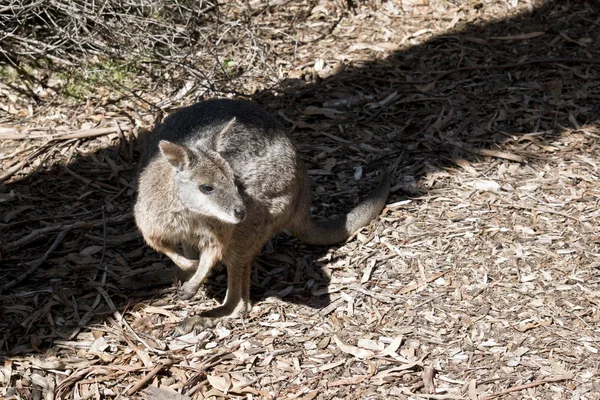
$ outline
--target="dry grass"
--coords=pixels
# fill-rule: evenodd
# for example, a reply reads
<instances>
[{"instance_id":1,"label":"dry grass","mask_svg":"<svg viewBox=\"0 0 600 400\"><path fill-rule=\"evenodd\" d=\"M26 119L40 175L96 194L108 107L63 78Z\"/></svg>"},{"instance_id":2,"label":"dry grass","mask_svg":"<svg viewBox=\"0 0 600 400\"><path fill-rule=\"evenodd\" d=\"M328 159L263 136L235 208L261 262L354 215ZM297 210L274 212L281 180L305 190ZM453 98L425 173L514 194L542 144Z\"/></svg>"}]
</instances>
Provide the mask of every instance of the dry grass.
<instances>
[{"instance_id":1,"label":"dry grass","mask_svg":"<svg viewBox=\"0 0 600 400\"><path fill-rule=\"evenodd\" d=\"M241 33L239 47L211 41L212 61L171 70L161 62L152 73L141 69L120 96L100 83L81 100L67 105L47 81L14 80L0 87L0 155L4 185L0 190L0 358L0 396L7 398L140 398L163 399L208 398L334 399L339 398L398 399L600 399L600 237L599 233L600 159L599 10L589 2L405 0L392 2L282 2L269 6L260 1L221 6L219 20ZM392 171L394 191L381 217L345 244L327 249L307 247L283 234L272 240L255 265L252 313L244 320L223 321L217 328L176 338L170 336L174 326L189 314L214 306L224 296L225 276L219 270L193 301L179 301L174 286L133 289L142 273L168 267L170 263L144 246L130 215L135 196L136 140L165 112L203 97L229 93L250 96L281 118L290 131L310 171L316 214L329 215L348 209L369 187L369 171L384 164ZM232 79L216 79L215 67L226 58L243 65ZM158 84L152 78L159 70L175 74ZM216 23L216 14L209 12L204 30ZM180 72L191 67L202 72L200 77Z\"/></svg>"}]
</instances>

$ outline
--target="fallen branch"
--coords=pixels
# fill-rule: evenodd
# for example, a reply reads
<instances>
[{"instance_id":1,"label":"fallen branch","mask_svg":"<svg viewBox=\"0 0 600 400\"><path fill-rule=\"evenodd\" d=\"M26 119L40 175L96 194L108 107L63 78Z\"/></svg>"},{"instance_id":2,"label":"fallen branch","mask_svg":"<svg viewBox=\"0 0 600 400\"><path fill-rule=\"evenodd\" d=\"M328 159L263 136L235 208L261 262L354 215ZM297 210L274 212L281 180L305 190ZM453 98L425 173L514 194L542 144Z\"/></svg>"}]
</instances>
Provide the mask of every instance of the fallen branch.
<instances>
[{"instance_id":1,"label":"fallen branch","mask_svg":"<svg viewBox=\"0 0 600 400\"><path fill-rule=\"evenodd\" d=\"M54 241L48 250L44 254L42 257L26 264L29 268L22 274L12 281L2 286L2 292L15 286L24 280L34 272L40 266L46 261L49 256L58 246L63 240L71 229L67 228L59 233Z\"/></svg>"},{"instance_id":2,"label":"fallen branch","mask_svg":"<svg viewBox=\"0 0 600 400\"><path fill-rule=\"evenodd\" d=\"M11 167L2 174L0 176L0 181L5 181L11 177L29 163L33 158L37 156L48 148L50 147L49 142L47 142L41 146L25 157L22 161Z\"/></svg>"},{"instance_id":3,"label":"fallen branch","mask_svg":"<svg viewBox=\"0 0 600 400\"><path fill-rule=\"evenodd\" d=\"M13 134L0 135L0 140L15 140L38 139L60 140L77 139L96 137L113 133L119 133L123 128L117 125L112 127L91 129L85 130L74 131L70 133L49 135L31 135L33 136ZM128 126L123 127L127 130Z\"/></svg>"},{"instance_id":4,"label":"fallen branch","mask_svg":"<svg viewBox=\"0 0 600 400\"><path fill-rule=\"evenodd\" d=\"M465 150L478 155L485 156L493 157L522 163L526 160L521 156L506 152L489 149L478 149L470 147L463 147Z\"/></svg>"},{"instance_id":5,"label":"fallen branch","mask_svg":"<svg viewBox=\"0 0 600 400\"><path fill-rule=\"evenodd\" d=\"M461 400L465 398L462 396L447 394L428 394L414 393L410 390L404 389L402 392L407 395L423 399L438 400Z\"/></svg>"},{"instance_id":6,"label":"fallen branch","mask_svg":"<svg viewBox=\"0 0 600 400\"><path fill-rule=\"evenodd\" d=\"M432 276L416 284L406 287L398 292L398 296L399 295L405 294L418 289L423 286L429 283L434 281L450 272L452 270L446 270Z\"/></svg>"},{"instance_id":7,"label":"fallen branch","mask_svg":"<svg viewBox=\"0 0 600 400\"><path fill-rule=\"evenodd\" d=\"M34 241L38 238L46 234L67 230L84 229L100 227L106 222L103 219L98 221L80 221L69 224L58 224L35 230L22 238L10 243L0 246L0 250L4 252L16 249L24 246ZM107 224L115 224L125 222L132 219L132 213L129 213L105 219Z\"/></svg>"},{"instance_id":8,"label":"fallen branch","mask_svg":"<svg viewBox=\"0 0 600 400\"><path fill-rule=\"evenodd\" d=\"M513 204L504 204L498 203L493 205L508 208L512 208L525 210L534 211L540 213L545 213L558 215L571 220L578 222L583 222L579 218L575 217L563 212L552 210L547 208L537 207L524 206Z\"/></svg>"},{"instance_id":9,"label":"fallen branch","mask_svg":"<svg viewBox=\"0 0 600 400\"><path fill-rule=\"evenodd\" d=\"M562 377L551 378L547 378L542 380L530 382L530 383L519 385L513 387L494 394L488 395L482 398L482 400L490 400L494 398L502 396L506 394L523 390L535 387L549 383L553 383L572 379L572 376L560 376Z\"/></svg>"},{"instance_id":10,"label":"fallen branch","mask_svg":"<svg viewBox=\"0 0 600 400\"><path fill-rule=\"evenodd\" d=\"M457 73L477 71L513 69L526 67L534 65L553 64L600 64L600 59L592 58L588 59L580 58L547 58L542 59L533 59L525 62L478 66L462 67L444 72L432 78L423 80L405 80L389 79L372 76L367 76L363 74L351 74L340 78L344 80L349 79L356 79L356 77L362 77L367 78L372 81L377 81L386 83L410 85L424 85L433 83L443 79L449 76ZM334 75L333 79L337 79Z\"/></svg>"},{"instance_id":11,"label":"fallen branch","mask_svg":"<svg viewBox=\"0 0 600 400\"><path fill-rule=\"evenodd\" d=\"M104 190L102 191L108 190L112 192L118 192L122 189L102 182L94 181L88 178L79 175L65 166L63 168L67 173L86 184L97 189Z\"/></svg>"},{"instance_id":12,"label":"fallen branch","mask_svg":"<svg viewBox=\"0 0 600 400\"><path fill-rule=\"evenodd\" d=\"M157 365L145 376L138 381L127 393L128 396L131 396L141 389L145 385L164 368L172 365L174 361L168 359L161 362Z\"/></svg>"}]
</instances>

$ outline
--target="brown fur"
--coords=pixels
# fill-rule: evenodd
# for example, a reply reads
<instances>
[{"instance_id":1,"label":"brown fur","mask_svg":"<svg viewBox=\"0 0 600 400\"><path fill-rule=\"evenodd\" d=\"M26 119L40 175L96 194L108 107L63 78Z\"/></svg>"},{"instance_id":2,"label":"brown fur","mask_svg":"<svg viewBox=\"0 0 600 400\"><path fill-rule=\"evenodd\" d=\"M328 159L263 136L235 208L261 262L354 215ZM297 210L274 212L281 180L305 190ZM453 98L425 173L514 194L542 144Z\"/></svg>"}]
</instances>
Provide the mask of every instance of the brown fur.
<instances>
[{"instance_id":1,"label":"brown fur","mask_svg":"<svg viewBox=\"0 0 600 400\"><path fill-rule=\"evenodd\" d=\"M194 274L180 288L180 296L185 299L193 297L213 266L221 260L228 269L228 283L226 298L222 305L185 321L178 331L187 332L198 324L207 324L209 318L238 315L249 310L249 298L251 263L270 236L285 228L308 244L329 245L342 241L376 217L384 206L389 192L389 178L386 172L382 173L380 183L370 196L347 214L332 220L316 221L309 214L309 188L304 167L289 137L266 112L251 103L227 100L212 100L182 109L169 117L154 131L139 179L139 193L135 208L136 222L146 241L153 249L166 255L183 270Z\"/></svg>"}]
</instances>

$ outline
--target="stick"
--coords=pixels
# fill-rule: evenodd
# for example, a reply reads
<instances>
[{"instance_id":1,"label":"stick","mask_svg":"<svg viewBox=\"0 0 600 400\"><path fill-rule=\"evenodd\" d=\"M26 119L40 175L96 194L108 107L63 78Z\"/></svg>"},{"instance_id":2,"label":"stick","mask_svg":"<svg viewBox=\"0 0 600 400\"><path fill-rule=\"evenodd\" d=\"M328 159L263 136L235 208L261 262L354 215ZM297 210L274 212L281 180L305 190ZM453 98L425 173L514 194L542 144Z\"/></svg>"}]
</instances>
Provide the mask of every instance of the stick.
<instances>
[{"instance_id":1,"label":"stick","mask_svg":"<svg viewBox=\"0 0 600 400\"><path fill-rule=\"evenodd\" d=\"M523 206L512 204L504 204L498 203L493 205L502 207L520 209L532 211L535 211L539 213L546 213L558 215L577 222L581 222L579 218L570 215L563 212L553 210L545 208L537 207Z\"/></svg>"},{"instance_id":2,"label":"stick","mask_svg":"<svg viewBox=\"0 0 600 400\"><path fill-rule=\"evenodd\" d=\"M25 157L22 161L10 168L4 173L0 177L0 182L8 179L13 175L20 170L35 157L44 151L49 147L50 142L46 142L41 146Z\"/></svg>"},{"instance_id":3,"label":"stick","mask_svg":"<svg viewBox=\"0 0 600 400\"><path fill-rule=\"evenodd\" d=\"M25 264L31 267L18 277L12 281L2 286L2 292L15 286L21 282L33 273L38 267L44 263L49 256L58 246L66 236L70 229L65 229L59 233L54 241L48 250L44 254L40 259Z\"/></svg>"},{"instance_id":4,"label":"stick","mask_svg":"<svg viewBox=\"0 0 600 400\"><path fill-rule=\"evenodd\" d=\"M118 192L122 189L102 182L94 181L90 179L77 174L64 165L63 169L68 173L85 184L100 190L106 189L112 192Z\"/></svg>"},{"instance_id":5,"label":"stick","mask_svg":"<svg viewBox=\"0 0 600 400\"><path fill-rule=\"evenodd\" d=\"M104 220L94 221L80 221L69 224L59 224L50 226L32 231L31 233L22 238L10 243L0 246L0 251L4 252L18 248L28 244L35 240L41 236L46 234L64 230L85 229L103 226ZM130 220L134 214L131 213L121 215L105 219L107 224L115 224L124 222Z\"/></svg>"},{"instance_id":6,"label":"stick","mask_svg":"<svg viewBox=\"0 0 600 400\"><path fill-rule=\"evenodd\" d=\"M32 135L32 136L12 134L0 135L0 140L14 140L37 139L63 140L72 139L78 139L94 137L105 135L113 133L119 133L120 127L113 126L113 127L74 131L70 133L65 134L45 135Z\"/></svg>"},{"instance_id":7,"label":"stick","mask_svg":"<svg viewBox=\"0 0 600 400\"><path fill-rule=\"evenodd\" d=\"M173 360L168 359L162 362L157 365L145 376L138 381L126 394L130 396L134 394L139 390L146 384L164 368L173 364Z\"/></svg>"},{"instance_id":8,"label":"stick","mask_svg":"<svg viewBox=\"0 0 600 400\"><path fill-rule=\"evenodd\" d=\"M566 58L550 58L546 59L535 59L519 63L513 63L465 67L461 67L456 69L444 72L431 79L410 81L406 80L400 80L381 78L373 76L369 76L368 79L386 83L412 85L410 84L423 85L432 83L445 78L453 74L457 73L484 70L499 70L519 68L533 65L554 64L558 63L569 64L600 64L600 59ZM344 76L342 79L354 79L358 76L367 77L362 74Z\"/></svg>"},{"instance_id":9,"label":"stick","mask_svg":"<svg viewBox=\"0 0 600 400\"><path fill-rule=\"evenodd\" d=\"M470 147L462 147L466 150L475 154L479 155L505 159L521 163L524 162L524 158L518 155L506 152L489 149L478 149Z\"/></svg>"},{"instance_id":10,"label":"stick","mask_svg":"<svg viewBox=\"0 0 600 400\"><path fill-rule=\"evenodd\" d=\"M7 170L6 171L6 172L1 175L0 176L0 181L4 181L11 177L13 175L24 167L30 160L26 158L17 164Z\"/></svg>"},{"instance_id":11,"label":"stick","mask_svg":"<svg viewBox=\"0 0 600 400\"><path fill-rule=\"evenodd\" d=\"M443 276L451 271L452 270L446 270L434 275L430 277L425 280L411 286L406 287L398 292L399 295L405 294L418 289L419 288L431 282L436 280L442 276Z\"/></svg>"},{"instance_id":12,"label":"stick","mask_svg":"<svg viewBox=\"0 0 600 400\"><path fill-rule=\"evenodd\" d=\"M563 377L547 378L542 380L536 381L531 382L526 384L518 385L500 392L483 397L482 400L490 400L497 397L510 393L530 388L539 386L547 383L551 383L558 382L566 380L570 380L573 378L570 376L561 376Z\"/></svg>"},{"instance_id":13,"label":"stick","mask_svg":"<svg viewBox=\"0 0 600 400\"><path fill-rule=\"evenodd\" d=\"M407 389L401 391L407 395L412 396L413 396L424 399L439 400L460 400L464 399L464 397L456 395L446 394L428 394L414 393Z\"/></svg>"}]
</instances>

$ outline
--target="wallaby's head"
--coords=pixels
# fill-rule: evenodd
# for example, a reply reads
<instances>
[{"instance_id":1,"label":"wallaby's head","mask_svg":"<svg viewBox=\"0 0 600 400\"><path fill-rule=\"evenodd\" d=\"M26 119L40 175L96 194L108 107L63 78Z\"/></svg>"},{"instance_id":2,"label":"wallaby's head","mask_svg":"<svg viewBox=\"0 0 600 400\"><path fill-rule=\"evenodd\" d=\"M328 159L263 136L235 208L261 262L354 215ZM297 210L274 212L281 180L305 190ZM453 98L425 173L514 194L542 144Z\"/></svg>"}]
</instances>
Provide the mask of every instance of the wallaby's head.
<instances>
[{"instance_id":1,"label":"wallaby's head","mask_svg":"<svg viewBox=\"0 0 600 400\"><path fill-rule=\"evenodd\" d=\"M187 209L193 212L207 216L213 217L227 223L236 224L244 220L246 211L230 165L219 153L204 146L192 147L185 146L162 140L159 144L160 153L172 167L175 184L179 199Z\"/></svg>"}]
</instances>

